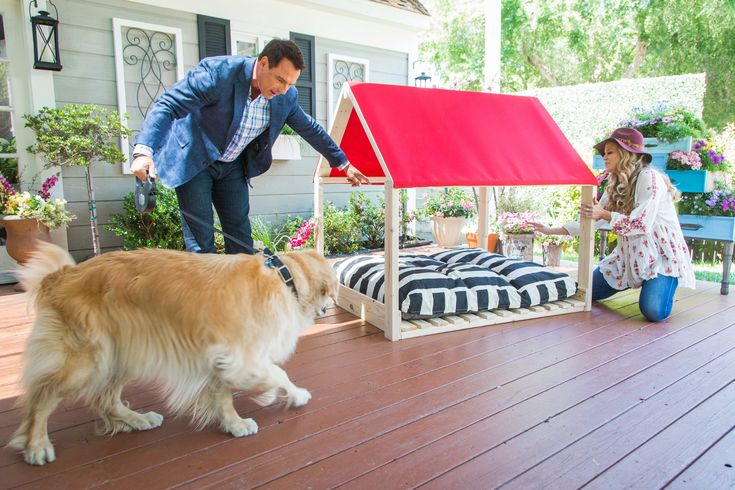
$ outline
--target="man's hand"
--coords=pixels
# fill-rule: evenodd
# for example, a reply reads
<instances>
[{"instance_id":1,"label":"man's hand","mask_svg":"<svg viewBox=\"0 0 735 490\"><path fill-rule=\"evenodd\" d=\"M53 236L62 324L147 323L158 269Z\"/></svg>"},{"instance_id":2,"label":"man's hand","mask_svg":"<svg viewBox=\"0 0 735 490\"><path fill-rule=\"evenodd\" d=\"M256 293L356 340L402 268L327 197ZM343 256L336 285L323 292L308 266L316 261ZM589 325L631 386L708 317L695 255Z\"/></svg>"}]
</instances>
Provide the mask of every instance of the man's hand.
<instances>
[{"instance_id":1,"label":"man's hand","mask_svg":"<svg viewBox=\"0 0 735 490\"><path fill-rule=\"evenodd\" d=\"M368 184L370 183L369 179L358 170L354 165L350 164L345 170L346 175L348 180L354 188L363 184Z\"/></svg>"},{"instance_id":2,"label":"man's hand","mask_svg":"<svg viewBox=\"0 0 735 490\"><path fill-rule=\"evenodd\" d=\"M145 155L137 155L133 160L131 167L131 171L134 173L136 177L143 181L147 180L148 174L153 179L157 178L157 176L152 158Z\"/></svg>"}]
</instances>

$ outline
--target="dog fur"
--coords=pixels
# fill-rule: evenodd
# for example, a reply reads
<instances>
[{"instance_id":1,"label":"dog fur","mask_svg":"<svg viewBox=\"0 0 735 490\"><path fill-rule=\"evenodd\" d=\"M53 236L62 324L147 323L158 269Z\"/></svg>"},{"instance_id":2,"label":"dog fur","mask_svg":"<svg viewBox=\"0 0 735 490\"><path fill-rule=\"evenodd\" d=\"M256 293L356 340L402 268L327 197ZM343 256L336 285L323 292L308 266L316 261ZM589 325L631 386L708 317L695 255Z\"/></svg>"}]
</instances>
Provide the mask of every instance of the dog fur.
<instances>
[{"instance_id":1,"label":"dog fur","mask_svg":"<svg viewBox=\"0 0 735 490\"><path fill-rule=\"evenodd\" d=\"M306 389L295 386L280 366L294 351L299 334L336 301L339 281L326 259L314 251L301 251L280 255L293 277L299 300L273 269L266 266L264 256L199 254L153 249L107 253L77 265L65 250L50 244L42 244L18 276L36 308L36 319L23 356L23 384L26 391L19 401L24 410L24 417L8 446L22 449L25 461L38 466L55 460L55 452L47 434L47 419L64 396L82 397L99 412L102 422L98 432L109 434L125 431L154 429L162 424L163 417L155 412L141 413L129 409L120 399L123 386L134 378L159 382L172 412L190 414L199 429L217 421L222 430L238 437L255 433L259 426L250 418L240 418L233 405L231 389L260 392L254 399L263 406L285 397L287 405L302 406L312 397Z\"/></svg>"}]
</instances>

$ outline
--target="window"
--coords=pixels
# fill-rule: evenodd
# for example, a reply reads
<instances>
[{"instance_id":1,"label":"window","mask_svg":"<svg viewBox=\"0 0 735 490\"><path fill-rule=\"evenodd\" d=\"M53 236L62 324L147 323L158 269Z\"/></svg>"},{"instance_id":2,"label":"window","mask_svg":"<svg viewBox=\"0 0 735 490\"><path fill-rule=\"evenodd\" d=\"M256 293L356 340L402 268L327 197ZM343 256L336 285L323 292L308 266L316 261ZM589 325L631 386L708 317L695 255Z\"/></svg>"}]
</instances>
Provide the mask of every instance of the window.
<instances>
[{"instance_id":1,"label":"window","mask_svg":"<svg viewBox=\"0 0 735 490\"><path fill-rule=\"evenodd\" d=\"M12 183L15 184L18 182L18 158L13 120L14 118L14 110L12 98L12 93L10 85L10 60L8 56L5 36L4 21L6 21L0 13L0 173Z\"/></svg>"},{"instance_id":2,"label":"window","mask_svg":"<svg viewBox=\"0 0 735 490\"><path fill-rule=\"evenodd\" d=\"M272 38L243 33L232 31L232 53L236 55L256 57Z\"/></svg>"}]
</instances>

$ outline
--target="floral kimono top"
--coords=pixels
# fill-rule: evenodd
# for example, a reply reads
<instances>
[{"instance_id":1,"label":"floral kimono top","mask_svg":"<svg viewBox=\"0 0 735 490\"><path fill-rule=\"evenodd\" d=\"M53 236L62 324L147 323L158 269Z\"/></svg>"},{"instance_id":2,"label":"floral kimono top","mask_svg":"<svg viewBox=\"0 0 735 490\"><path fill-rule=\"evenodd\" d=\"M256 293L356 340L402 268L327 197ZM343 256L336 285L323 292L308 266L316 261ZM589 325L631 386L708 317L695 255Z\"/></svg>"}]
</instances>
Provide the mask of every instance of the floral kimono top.
<instances>
[{"instance_id":1,"label":"floral kimono top","mask_svg":"<svg viewBox=\"0 0 735 490\"><path fill-rule=\"evenodd\" d=\"M610 223L612 232L618 235L617 247L597 265L611 288L621 290L640 287L645 280L653 279L659 274L678 278L680 286L695 289L695 279L691 263L690 254L682 233L673 201L661 173L647 166L640 171L636 186L634 208L629 216L613 211ZM580 226L577 221L563 225L571 235L578 235ZM606 191L599 203L605 209L610 199ZM606 224L606 220L597 220L596 229Z\"/></svg>"}]
</instances>

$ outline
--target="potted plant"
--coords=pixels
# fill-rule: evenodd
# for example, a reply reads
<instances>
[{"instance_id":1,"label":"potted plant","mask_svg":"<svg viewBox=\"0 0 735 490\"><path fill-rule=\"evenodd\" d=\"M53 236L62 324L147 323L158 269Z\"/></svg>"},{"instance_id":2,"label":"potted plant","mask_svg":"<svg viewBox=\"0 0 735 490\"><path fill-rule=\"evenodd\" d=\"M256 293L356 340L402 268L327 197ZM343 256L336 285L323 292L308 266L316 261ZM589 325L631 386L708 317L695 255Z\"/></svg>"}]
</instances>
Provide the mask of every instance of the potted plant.
<instances>
[{"instance_id":1,"label":"potted plant","mask_svg":"<svg viewBox=\"0 0 735 490\"><path fill-rule=\"evenodd\" d=\"M443 192L430 196L424 193L425 204L420 208L421 215L432 220L432 233L435 241L439 246L448 247L460 245L464 241L462 231L467 219L475 215L476 210L471 198L467 193L457 188L445 188Z\"/></svg>"},{"instance_id":2,"label":"potted plant","mask_svg":"<svg viewBox=\"0 0 735 490\"><path fill-rule=\"evenodd\" d=\"M300 160L301 158L300 137L286 124L273 144L272 151L272 156L274 160Z\"/></svg>"},{"instance_id":3,"label":"potted plant","mask_svg":"<svg viewBox=\"0 0 735 490\"><path fill-rule=\"evenodd\" d=\"M100 247L95 198L91 166L94 161L101 160L113 165L123 163L125 157L114 139L131 134L130 130L121 123L120 115L116 112L112 112L95 105L82 105L70 104L61 109L42 108L36 116L25 114L26 126L33 130L36 136L36 144L30 147L29 151L42 155L46 160L46 168L57 166L83 166L85 171L94 254L100 255Z\"/></svg>"},{"instance_id":4,"label":"potted plant","mask_svg":"<svg viewBox=\"0 0 735 490\"><path fill-rule=\"evenodd\" d=\"M714 183L716 179L721 179L725 176L729 166L721 150L715 147L708 140L696 140L691 151L677 150L670 153L667 161L666 172L675 186L682 192L695 193L710 192L714 190Z\"/></svg>"},{"instance_id":5,"label":"potted plant","mask_svg":"<svg viewBox=\"0 0 735 490\"><path fill-rule=\"evenodd\" d=\"M543 262L545 266L554 267L559 267L561 260L561 254L564 246L573 239L568 235L539 235L538 238L542 246L542 250Z\"/></svg>"},{"instance_id":6,"label":"potted plant","mask_svg":"<svg viewBox=\"0 0 735 490\"><path fill-rule=\"evenodd\" d=\"M533 251L534 229L532 224L536 219L534 214L529 212L503 212L498 218L498 223L503 235L503 250L505 255L511 258L516 258L528 261L533 261Z\"/></svg>"},{"instance_id":7,"label":"potted plant","mask_svg":"<svg viewBox=\"0 0 735 490\"><path fill-rule=\"evenodd\" d=\"M49 192L59 178L55 175L48 177L34 196L29 191L17 192L5 177L0 174L0 226L5 228L7 235L6 249L8 254L19 263L25 262L33 251L37 240L51 242L49 229L54 229L67 224L74 218L65 208L66 201L59 199L52 199Z\"/></svg>"}]
</instances>

